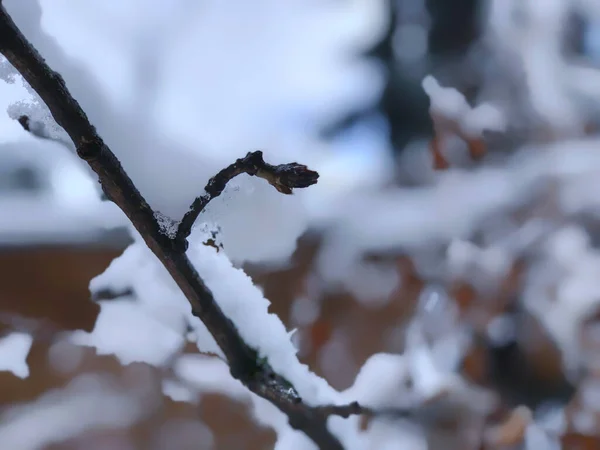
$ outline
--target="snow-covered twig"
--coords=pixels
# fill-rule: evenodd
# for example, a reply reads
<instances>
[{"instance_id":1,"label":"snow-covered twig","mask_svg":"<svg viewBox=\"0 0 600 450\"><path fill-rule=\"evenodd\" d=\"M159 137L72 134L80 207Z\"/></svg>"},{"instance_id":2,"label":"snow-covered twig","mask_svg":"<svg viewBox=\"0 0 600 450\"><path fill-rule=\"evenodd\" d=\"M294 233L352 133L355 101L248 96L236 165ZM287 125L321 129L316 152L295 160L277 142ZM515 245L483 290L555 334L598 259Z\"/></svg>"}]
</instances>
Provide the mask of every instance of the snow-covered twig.
<instances>
[{"instance_id":1,"label":"snow-covered twig","mask_svg":"<svg viewBox=\"0 0 600 450\"><path fill-rule=\"evenodd\" d=\"M205 194L196 198L179 224L177 232L177 241L182 242L189 236L193 225L200 214L211 200L219 196L223 191L230 180L243 173L261 178L265 180L281 193L286 194L291 194L294 188L303 188L308 187L316 183L319 177L318 173L309 169L304 165L295 162L287 164L275 165L268 164L264 161L262 151L254 151L249 153L221 171L209 180L205 188Z\"/></svg>"},{"instance_id":2,"label":"snow-covered twig","mask_svg":"<svg viewBox=\"0 0 600 450\"><path fill-rule=\"evenodd\" d=\"M123 211L140 234L148 247L168 271L191 305L193 314L200 318L212 335L226 357L232 376L238 379L253 393L268 400L287 415L290 425L306 434L321 448L334 450L343 448L338 439L328 430L326 422L327 416L316 407L305 404L294 388L285 378L274 371L268 361L259 358L257 352L244 341L234 324L222 311L212 293L194 267L176 239L164 233L153 210L123 168L119 160L99 135L78 103L69 92L62 77L51 69L15 24L0 1L0 51L19 72L46 104L57 123L64 128L73 142L80 157L85 160L97 175L104 191ZM307 186L316 182L317 174L295 164L265 172L265 178L279 190Z\"/></svg>"}]
</instances>

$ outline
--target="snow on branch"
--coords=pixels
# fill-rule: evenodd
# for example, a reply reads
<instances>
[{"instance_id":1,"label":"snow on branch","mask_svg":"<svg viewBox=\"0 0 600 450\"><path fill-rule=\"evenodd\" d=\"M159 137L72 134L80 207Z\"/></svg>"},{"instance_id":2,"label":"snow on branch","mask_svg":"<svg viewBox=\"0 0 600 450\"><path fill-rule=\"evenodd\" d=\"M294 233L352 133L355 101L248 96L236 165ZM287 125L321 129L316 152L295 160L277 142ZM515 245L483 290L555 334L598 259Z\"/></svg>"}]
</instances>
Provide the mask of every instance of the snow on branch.
<instances>
[{"instance_id":1,"label":"snow on branch","mask_svg":"<svg viewBox=\"0 0 600 450\"><path fill-rule=\"evenodd\" d=\"M435 135L430 145L435 169L448 169L449 163L444 156L442 149L444 139L452 135L459 137L466 143L472 159L477 160L481 159L486 153L486 147L483 137L484 131L493 131L500 132L506 130L506 120L502 112L493 105L486 103L481 104L475 107L471 107L464 96L454 88L444 87L432 76L428 75L422 80L422 87L430 99L430 114L434 125Z\"/></svg>"},{"instance_id":2,"label":"snow on branch","mask_svg":"<svg viewBox=\"0 0 600 450\"><path fill-rule=\"evenodd\" d=\"M245 173L264 178L280 192L289 194L293 188L306 187L316 183L318 174L297 163L275 166L265 163L260 152L250 153L217 175L207 186L207 193L196 200L182 222L177 234L173 236L165 233L158 219L158 213L152 209L125 171L119 160L99 135L76 100L70 94L61 75L52 70L15 24L0 1L0 51L18 71L46 104L55 120L69 135L79 155L97 175L103 189L114 203L124 212L149 248L168 272L191 305L192 313L203 322L226 357L232 376L240 381L253 393L269 401L287 415L290 425L310 437L320 448L341 449L340 441L328 430L326 422L328 416L357 414L363 411L355 402L346 407L311 406L304 402L295 389L283 376L275 372L266 358L260 358L258 352L243 339L234 323L223 311L205 282L198 273L185 252L187 245L181 239L189 234L191 226L204 206L213 198L220 194L228 181L238 174Z\"/></svg>"}]
</instances>

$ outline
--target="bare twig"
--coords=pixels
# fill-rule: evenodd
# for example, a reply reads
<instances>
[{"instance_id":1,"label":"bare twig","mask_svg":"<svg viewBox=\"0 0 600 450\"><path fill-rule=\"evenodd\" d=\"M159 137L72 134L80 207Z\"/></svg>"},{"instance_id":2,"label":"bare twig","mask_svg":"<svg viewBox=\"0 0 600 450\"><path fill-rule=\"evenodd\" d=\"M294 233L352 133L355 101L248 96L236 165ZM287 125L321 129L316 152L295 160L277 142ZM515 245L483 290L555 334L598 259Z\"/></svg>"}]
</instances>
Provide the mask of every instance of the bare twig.
<instances>
[{"instance_id":1,"label":"bare twig","mask_svg":"<svg viewBox=\"0 0 600 450\"><path fill-rule=\"evenodd\" d=\"M351 403L342 405L324 405L316 408L318 412L326 418L332 416L337 416L345 418L355 415L361 415L368 418L383 417L390 419L415 418L413 408L373 408L360 405L357 401Z\"/></svg>"},{"instance_id":2,"label":"bare twig","mask_svg":"<svg viewBox=\"0 0 600 450\"><path fill-rule=\"evenodd\" d=\"M219 196L223 191L230 180L239 175L244 173L262 178L283 194L291 194L294 188L306 188L316 183L320 174L309 169L304 165L295 162L287 164L272 165L265 162L261 151L254 151L239 159L210 179L205 188L205 193L195 199L189 210L184 216L179 225L177 233L178 240L182 241L188 237L197 218L211 200Z\"/></svg>"},{"instance_id":3,"label":"bare twig","mask_svg":"<svg viewBox=\"0 0 600 450\"><path fill-rule=\"evenodd\" d=\"M29 132L32 132L31 125L31 121L29 117L25 115L21 115L18 119L18 121L25 130Z\"/></svg>"},{"instance_id":4,"label":"bare twig","mask_svg":"<svg viewBox=\"0 0 600 450\"><path fill-rule=\"evenodd\" d=\"M64 146L71 152L74 150L71 143L52 136L50 134L47 130L44 124L41 122L32 121L30 117L26 115L21 115L17 120L24 129L34 136L38 138L47 140L58 143ZM111 200L107 193L106 193L102 186L102 200Z\"/></svg>"},{"instance_id":5,"label":"bare twig","mask_svg":"<svg viewBox=\"0 0 600 450\"><path fill-rule=\"evenodd\" d=\"M119 299L123 297L132 296L136 293L134 291L131 287L127 287L119 290L116 290L109 288L102 289L94 293L92 297L93 301L99 301L112 300Z\"/></svg>"},{"instance_id":6,"label":"bare twig","mask_svg":"<svg viewBox=\"0 0 600 450\"><path fill-rule=\"evenodd\" d=\"M26 115L21 115L17 120L25 130L29 132L33 135L40 138L52 140L52 139L42 123L33 122L30 117Z\"/></svg>"},{"instance_id":7,"label":"bare twig","mask_svg":"<svg viewBox=\"0 0 600 450\"><path fill-rule=\"evenodd\" d=\"M72 152L74 148L69 140L64 140L59 137L55 137L51 135L46 126L43 122L31 120L29 116L25 115L21 115L17 120L26 131L39 138L44 139L55 142L65 147Z\"/></svg>"},{"instance_id":8,"label":"bare twig","mask_svg":"<svg viewBox=\"0 0 600 450\"><path fill-rule=\"evenodd\" d=\"M248 389L271 402L288 416L290 425L308 435L321 449L340 450L343 446L327 429L325 418L318 409L305 404L291 385L280 375L274 372L268 362L259 358L257 352L242 339L233 323L223 312L215 300L213 295L187 257L178 242L163 233L155 217L155 213L133 183L114 154L101 138L76 100L72 97L60 75L52 70L20 31L0 2L0 51L19 72L47 105L54 119L68 134L73 142L80 157L85 160L97 175L104 190L123 211L138 231L149 248L165 267L190 303L193 314L201 319L225 355L232 375L243 383ZM297 172L299 165L265 172L265 166L257 169L256 176L262 170L261 174L280 191L312 184L316 181L316 173L310 177L299 176Z\"/></svg>"}]
</instances>

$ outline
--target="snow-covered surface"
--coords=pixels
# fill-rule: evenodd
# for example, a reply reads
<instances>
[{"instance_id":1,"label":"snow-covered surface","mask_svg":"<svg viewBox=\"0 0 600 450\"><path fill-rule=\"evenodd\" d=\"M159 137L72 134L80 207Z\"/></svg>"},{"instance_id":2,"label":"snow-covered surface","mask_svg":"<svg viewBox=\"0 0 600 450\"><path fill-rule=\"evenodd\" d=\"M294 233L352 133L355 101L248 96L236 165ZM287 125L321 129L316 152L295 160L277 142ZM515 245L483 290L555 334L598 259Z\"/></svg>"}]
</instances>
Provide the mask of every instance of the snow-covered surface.
<instances>
[{"instance_id":1,"label":"snow-covered surface","mask_svg":"<svg viewBox=\"0 0 600 450\"><path fill-rule=\"evenodd\" d=\"M26 359L34 339L29 334L18 332L14 332L0 339L0 371L8 371L21 378L25 378L29 376L29 368L26 362Z\"/></svg>"},{"instance_id":2,"label":"snow-covered surface","mask_svg":"<svg viewBox=\"0 0 600 450\"><path fill-rule=\"evenodd\" d=\"M484 130L497 131L504 131L506 126L505 119L501 111L496 107L488 103L484 103L474 108L470 107L463 95L454 88L442 87L433 76L429 75L423 79L422 86L424 90L430 98L430 110L432 114L441 116L454 122L459 126L460 130L470 137L480 137Z\"/></svg>"},{"instance_id":3,"label":"snow-covered surface","mask_svg":"<svg viewBox=\"0 0 600 450\"><path fill-rule=\"evenodd\" d=\"M102 429L103 427L126 428L134 424L147 413L152 401L147 392L145 396L137 389L129 389L115 384L114 380L96 375L84 375L75 379L65 388L48 392L31 403L13 406L2 414L0 424L0 439L4 447L16 450L37 450L50 443L60 442L88 430Z\"/></svg>"},{"instance_id":4,"label":"snow-covered surface","mask_svg":"<svg viewBox=\"0 0 600 450\"><path fill-rule=\"evenodd\" d=\"M224 356L200 320L190 315L188 302L163 267L140 239L113 262L106 272L91 282L92 291L109 288L117 289L123 288L125 283L136 292L137 300L121 300L104 302L95 329L89 334L78 331L73 337L75 342L96 346L101 353L115 353L124 364L133 361L141 361L156 365L167 361L183 343L183 333L188 323L193 327L199 351L212 352ZM306 365L301 364L296 357L296 349L290 339L290 333L276 315L268 312L269 302L242 269L235 268L225 254L201 243L211 236L198 234L192 235L188 255L224 312L235 324L243 339L259 352L260 357L266 357L273 368L291 382L304 400L310 403L332 403L336 401L335 393L324 380L311 373ZM154 345L146 345L150 339Z\"/></svg>"},{"instance_id":5,"label":"snow-covered surface","mask_svg":"<svg viewBox=\"0 0 600 450\"><path fill-rule=\"evenodd\" d=\"M116 354L122 363L143 362L158 366L165 364L173 354L182 348L184 341L181 330L171 330L166 328L153 317L142 313L135 300L120 299L120 300L101 302L101 312L96 322L94 330L91 334L81 331L76 331L72 337L72 343L96 347L99 354Z\"/></svg>"}]
</instances>

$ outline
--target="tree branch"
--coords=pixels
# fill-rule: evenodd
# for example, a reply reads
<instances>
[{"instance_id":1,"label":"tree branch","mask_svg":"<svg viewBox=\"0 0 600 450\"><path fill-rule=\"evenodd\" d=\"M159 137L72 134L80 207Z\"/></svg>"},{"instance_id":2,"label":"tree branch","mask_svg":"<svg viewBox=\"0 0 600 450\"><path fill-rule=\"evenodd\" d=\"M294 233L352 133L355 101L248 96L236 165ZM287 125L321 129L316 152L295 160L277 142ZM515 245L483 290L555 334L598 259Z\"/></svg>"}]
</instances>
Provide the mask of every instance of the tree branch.
<instances>
[{"instance_id":1,"label":"tree branch","mask_svg":"<svg viewBox=\"0 0 600 450\"><path fill-rule=\"evenodd\" d=\"M21 115L17 120L23 128L25 130L37 137L44 139L52 140L42 124L39 124L32 121L29 116L25 115Z\"/></svg>"},{"instance_id":2,"label":"tree branch","mask_svg":"<svg viewBox=\"0 0 600 450\"><path fill-rule=\"evenodd\" d=\"M43 123L32 121L30 117L26 115L21 115L17 120L24 130L27 131L34 136L40 139L44 139L50 141L58 143L64 146L72 153L73 149L71 143L52 137L47 131ZM102 194L101 195L101 199L105 201L112 201L108 193L104 190L104 186L101 185Z\"/></svg>"},{"instance_id":3,"label":"tree branch","mask_svg":"<svg viewBox=\"0 0 600 450\"><path fill-rule=\"evenodd\" d=\"M17 120L23 128L31 134L41 139L45 139L50 141L55 142L65 147L72 152L73 150L72 144L67 140L65 140L52 136L43 122L31 120L30 116L24 115L20 115Z\"/></svg>"},{"instance_id":4,"label":"tree branch","mask_svg":"<svg viewBox=\"0 0 600 450\"><path fill-rule=\"evenodd\" d=\"M287 164L272 165L265 162L261 151L249 152L249 153L221 171L209 180L205 188L205 194L196 198L179 224L177 235L178 240L182 241L188 237L195 222L200 214L211 200L219 196L223 191L230 180L239 175L245 173L251 176L256 176L265 180L283 194L292 194L293 188L305 188L317 183L319 176L317 172L309 169L304 165L295 162Z\"/></svg>"},{"instance_id":5,"label":"tree branch","mask_svg":"<svg viewBox=\"0 0 600 450\"><path fill-rule=\"evenodd\" d=\"M251 391L272 403L288 416L291 426L306 433L321 449L339 450L343 448L338 439L329 432L326 425L326 416L316 408L305 404L291 385L281 376L273 371L267 361L260 360L256 351L242 339L233 323L222 311L208 288L176 241L162 233L154 212L124 170L119 160L101 138L78 103L70 94L61 76L52 70L19 30L0 1L0 51L20 73L46 104L56 122L65 129L75 146L79 157L86 161L96 174L105 192L123 211L138 231L149 248L165 267L190 303L193 314L201 319L227 358L232 376L241 381ZM307 186L316 182L317 174L309 170L305 177L297 172L302 166L294 165L286 169L279 166L264 166L256 166L256 175L260 174L279 190L285 192L293 187Z\"/></svg>"}]
</instances>

